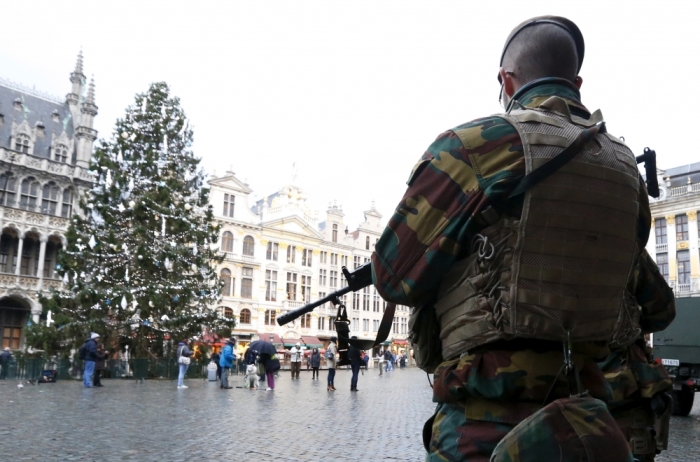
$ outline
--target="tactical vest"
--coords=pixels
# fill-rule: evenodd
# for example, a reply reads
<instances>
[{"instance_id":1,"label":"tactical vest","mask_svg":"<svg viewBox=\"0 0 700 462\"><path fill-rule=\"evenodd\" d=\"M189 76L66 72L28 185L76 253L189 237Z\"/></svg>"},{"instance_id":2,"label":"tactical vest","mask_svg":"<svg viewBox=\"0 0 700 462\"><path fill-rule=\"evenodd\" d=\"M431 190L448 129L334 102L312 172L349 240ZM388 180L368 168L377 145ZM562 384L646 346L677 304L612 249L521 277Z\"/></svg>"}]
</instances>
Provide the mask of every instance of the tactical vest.
<instances>
[{"instance_id":1,"label":"tactical vest","mask_svg":"<svg viewBox=\"0 0 700 462\"><path fill-rule=\"evenodd\" d=\"M639 182L636 161L632 152L624 143L611 135L598 133L570 162L525 193L520 218L501 216L472 239L470 256L454 264L441 284L435 306L439 322L443 358L448 361L475 347L499 340L526 338L560 341L569 338L573 341L611 340L623 305L624 292L637 254L636 233L637 229ZM553 96L537 107L514 110L502 116L518 130L523 144L526 174L561 153L583 130L603 120L599 110L586 120L571 114L565 101Z\"/></svg>"}]
</instances>

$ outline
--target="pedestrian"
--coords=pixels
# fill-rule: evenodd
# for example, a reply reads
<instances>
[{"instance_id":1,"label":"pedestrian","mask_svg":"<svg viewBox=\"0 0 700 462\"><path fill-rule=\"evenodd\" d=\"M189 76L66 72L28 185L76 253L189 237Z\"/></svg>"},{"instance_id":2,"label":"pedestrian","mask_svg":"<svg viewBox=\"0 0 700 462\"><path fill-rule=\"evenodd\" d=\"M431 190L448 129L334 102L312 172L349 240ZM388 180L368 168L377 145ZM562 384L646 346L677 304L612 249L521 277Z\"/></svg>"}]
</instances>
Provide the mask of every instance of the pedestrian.
<instances>
[{"instance_id":1,"label":"pedestrian","mask_svg":"<svg viewBox=\"0 0 700 462\"><path fill-rule=\"evenodd\" d=\"M93 380L93 386L98 387L102 387L101 381L101 377L102 371L104 371L106 367L106 358L108 357L108 353L106 352L104 344L101 343L97 345L95 366L95 370Z\"/></svg>"},{"instance_id":2,"label":"pedestrian","mask_svg":"<svg viewBox=\"0 0 700 462\"><path fill-rule=\"evenodd\" d=\"M0 354L0 366L2 370L0 372L0 379L6 379L8 374L9 368L9 364L12 358L11 348L5 347L3 351Z\"/></svg>"},{"instance_id":3,"label":"pedestrian","mask_svg":"<svg viewBox=\"0 0 700 462\"><path fill-rule=\"evenodd\" d=\"M236 338L229 338L221 352L219 364L222 369L220 381L220 389L232 389L228 382L228 379L236 357L234 351L234 347L236 342Z\"/></svg>"},{"instance_id":4,"label":"pedestrian","mask_svg":"<svg viewBox=\"0 0 700 462\"><path fill-rule=\"evenodd\" d=\"M309 360L312 370L312 380L314 379L318 380L319 376L319 372L321 361L321 355L317 347L313 349L310 355Z\"/></svg>"},{"instance_id":5,"label":"pedestrian","mask_svg":"<svg viewBox=\"0 0 700 462\"><path fill-rule=\"evenodd\" d=\"M338 351L336 344L337 340L337 337L333 336L331 338L325 354L327 362L328 369L327 386L327 391L335 391L336 389L334 386L334 381L336 370L335 368L337 359Z\"/></svg>"},{"instance_id":6,"label":"pedestrian","mask_svg":"<svg viewBox=\"0 0 700 462\"><path fill-rule=\"evenodd\" d=\"M406 367L406 357L405 353L402 353L400 356L400 368L402 368L402 369Z\"/></svg>"},{"instance_id":7,"label":"pedestrian","mask_svg":"<svg viewBox=\"0 0 700 462\"><path fill-rule=\"evenodd\" d=\"M96 343L100 336L96 333L91 333L90 337L85 342L82 348L84 352L84 363L83 382L85 388L93 388L93 377L95 370L95 363L97 359L97 345Z\"/></svg>"},{"instance_id":8,"label":"pedestrian","mask_svg":"<svg viewBox=\"0 0 700 462\"><path fill-rule=\"evenodd\" d=\"M386 366L385 372L389 372L392 368L392 366L393 356L390 350L387 348L384 352L384 359Z\"/></svg>"},{"instance_id":9,"label":"pedestrian","mask_svg":"<svg viewBox=\"0 0 700 462\"><path fill-rule=\"evenodd\" d=\"M189 387L184 384L184 379L185 375L190 363L192 352L187 345L189 340L185 339L182 339L178 344L177 355L176 355L179 368L178 381L177 389L185 389Z\"/></svg>"},{"instance_id":10,"label":"pedestrian","mask_svg":"<svg viewBox=\"0 0 700 462\"><path fill-rule=\"evenodd\" d=\"M660 282L647 282L632 270L650 235L651 218L646 191L630 148L604 128L602 113L589 111L581 101L579 72L584 59L584 42L580 29L567 18L548 16L529 19L516 27L506 40L497 74L505 113L477 119L442 133L424 153L412 171L405 194L372 254L372 273L375 286L385 300L412 307L412 333L423 342L414 346L415 360L423 369L434 372L433 395L437 410L425 427L426 460L503 461L513 454L543 454L539 460L549 462L548 447L562 448L554 460L633 460L622 433L601 401L606 399L610 389L595 360L608 354L627 284L655 293ZM564 422L563 415L583 415L597 430L586 435L552 421ZM519 438L528 428L541 432L526 439ZM587 390L589 398L570 398ZM502 439L523 420L517 431ZM522 377L537 378L532 384Z\"/></svg>"},{"instance_id":11,"label":"pedestrian","mask_svg":"<svg viewBox=\"0 0 700 462\"><path fill-rule=\"evenodd\" d=\"M292 379L299 379L301 367L303 356L303 351L299 342L297 342L294 347L291 348L290 353L291 373Z\"/></svg>"},{"instance_id":12,"label":"pedestrian","mask_svg":"<svg viewBox=\"0 0 700 462\"><path fill-rule=\"evenodd\" d=\"M280 362L276 354L265 353L261 353L258 360L262 363L266 377L267 383L267 391L274 391L275 387L274 375L280 368Z\"/></svg>"},{"instance_id":13,"label":"pedestrian","mask_svg":"<svg viewBox=\"0 0 700 462\"><path fill-rule=\"evenodd\" d=\"M363 362L360 350L352 345L348 345L348 358L350 362L352 374L351 381L351 392L358 392L357 386L359 375L360 367L362 366ZM351 339L357 339L357 336L352 336Z\"/></svg>"},{"instance_id":14,"label":"pedestrian","mask_svg":"<svg viewBox=\"0 0 700 462\"><path fill-rule=\"evenodd\" d=\"M365 352L363 352L362 359L363 359L364 367L365 370L368 371L368 365L370 358L369 354Z\"/></svg>"},{"instance_id":15,"label":"pedestrian","mask_svg":"<svg viewBox=\"0 0 700 462\"><path fill-rule=\"evenodd\" d=\"M213 352L210 359L216 366L217 367L216 376L217 381L221 381L221 371L222 369L219 363L220 363L220 354L217 352Z\"/></svg>"}]
</instances>

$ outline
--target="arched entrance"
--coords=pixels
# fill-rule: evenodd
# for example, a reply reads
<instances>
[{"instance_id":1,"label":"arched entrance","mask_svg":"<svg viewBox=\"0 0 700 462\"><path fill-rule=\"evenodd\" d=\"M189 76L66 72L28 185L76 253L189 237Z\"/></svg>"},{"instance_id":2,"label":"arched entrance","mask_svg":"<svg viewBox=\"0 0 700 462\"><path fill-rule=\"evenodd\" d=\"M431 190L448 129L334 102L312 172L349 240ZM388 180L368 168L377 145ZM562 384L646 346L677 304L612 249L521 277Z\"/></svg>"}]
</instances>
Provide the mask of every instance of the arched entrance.
<instances>
[{"instance_id":1,"label":"arched entrance","mask_svg":"<svg viewBox=\"0 0 700 462\"><path fill-rule=\"evenodd\" d=\"M27 301L15 296L0 298L0 328L1 348L8 347L12 349L20 349L24 343L24 337L23 332L30 315L30 305Z\"/></svg>"}]
</instances>

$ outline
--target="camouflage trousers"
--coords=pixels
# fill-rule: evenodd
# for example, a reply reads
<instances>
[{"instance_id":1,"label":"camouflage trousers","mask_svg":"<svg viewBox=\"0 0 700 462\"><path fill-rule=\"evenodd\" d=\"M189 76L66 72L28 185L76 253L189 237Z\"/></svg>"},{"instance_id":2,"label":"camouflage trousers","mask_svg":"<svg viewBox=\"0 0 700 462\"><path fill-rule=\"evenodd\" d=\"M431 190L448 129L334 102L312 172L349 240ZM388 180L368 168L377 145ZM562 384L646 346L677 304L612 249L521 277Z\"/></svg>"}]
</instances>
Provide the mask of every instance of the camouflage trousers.
<instances>
[{"instance_id":1,"label":"camouflage trousers","mask_svg":"<svg viewBox=\"0 0 700 462\"><path fill-rule=\"evenodd\" d=\"M656 442L654 426L656 420L647 403L645 406L624 410L611 409L610 411L621 430L635 457L642 462L653 462L657 453L656 448Z\"/></svg>"}]
</instances>

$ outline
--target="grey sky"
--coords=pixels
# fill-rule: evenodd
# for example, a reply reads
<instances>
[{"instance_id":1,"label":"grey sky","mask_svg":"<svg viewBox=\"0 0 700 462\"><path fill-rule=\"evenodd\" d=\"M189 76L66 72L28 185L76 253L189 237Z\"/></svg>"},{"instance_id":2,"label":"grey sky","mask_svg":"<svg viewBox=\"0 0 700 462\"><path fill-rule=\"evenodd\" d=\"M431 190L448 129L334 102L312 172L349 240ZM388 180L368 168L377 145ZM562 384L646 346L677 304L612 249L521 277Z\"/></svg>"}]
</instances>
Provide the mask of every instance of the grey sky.
<instances>
[{"instance_id":1,"label":"grey sky","mask_svg":"<svg viewBox=\"0 0 700 462\"><path fill-rule=\"evenodd\" d=\"M610 133L623 137L638 155L646 145L656 149L661 167L672 167L700 160L690 124L691 109L700 106L695 84L698 54L695 24L700 8L694 1L519 2L431 1L125 1L26 1L3 4L7 40L0 51L0 76L61 97L70 91L69 75L81 46L84 52L86 74L95 76L99 113L96 124L101 137L107 137L128 104L153 81L167 80L194 125L196 154L204 158L204 168L221 173L229 166L260 195L272 193L292 179L292 163L298 165L298 184L306 189L311 204L323 212L329 201L338 199L352 228L374 199L386 222L401 197L409 171L428 145L443 131L474 118L499 112L496 76L501 49L508 32L521 21L537 14L559 14L577 22L586 39L586 56L581 73L583 102L591 109L602 108Z\"/></svg>"}]
</instances>

